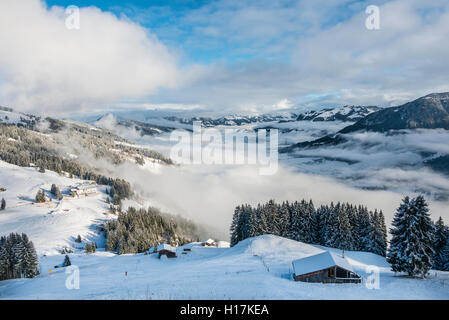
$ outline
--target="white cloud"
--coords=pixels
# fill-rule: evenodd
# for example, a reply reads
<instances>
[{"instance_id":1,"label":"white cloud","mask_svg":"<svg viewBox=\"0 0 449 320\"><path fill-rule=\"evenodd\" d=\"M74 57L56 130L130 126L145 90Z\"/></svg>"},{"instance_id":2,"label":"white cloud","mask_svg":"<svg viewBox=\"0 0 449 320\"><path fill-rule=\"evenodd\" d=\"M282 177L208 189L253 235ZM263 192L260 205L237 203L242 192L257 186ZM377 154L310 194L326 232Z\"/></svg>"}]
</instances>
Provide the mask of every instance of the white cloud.
<instances>
[{"instance_id":1,"label":"white cloud","mask_svg":"<svg viewBox=\"0 0 449 320\"><path fill-rule=\"evenodd\" d=\"M158 99L179 102L203 104L215 109L233 111L237 109L244 110L265 109L266 105L275 106L278 101L285 98L296 104L311 105L345 104L394 105L411 100L432 92L449 92L449 86L447 81L449 48L449 2L440 0L419 1L411 0L395 0L377 4L380 8L380 30L367 30L365 24L367 2L354 4L357 8L349 10L346 6L351 6L348 2L317 3L318 7L302 4L284 9L273 7L258 8L243 2L231 10L227 0L211 9L207 7L189 16L194 22L208 27L213 26L221 30L217 33L231 45L245 40L242 51L256 58L227 64L216 63L194 83L179 90L170 90ZM273 12L267 32L263 27L258 35L256 28L260 25L254 17L267 15ZM285 55L272 60L270 54L277 48ZM247 27L243 24L249 14L255 24ZM339 13L347 16L343 19L334 19ZM224 17L231 17L233 11L232 19L236 23L230 23ZM292 32L292 28L299 31Z\"/></svg>"},{"instance_id":2,"label":"white cloud","mask_svg":"<svg viewBox=\"0 0 449 320\"><path fill-rule=\"evenodd\" d=\"M140 26L124 18L120 19L110 13L104 12L94 7L80 8L80 30L68 30L65 25L66 14L63 7L46 8L44 4L37 0L1 0L0 5L0 96L2 103L23 110L62 112L77 110L81 107L88 109L94 105L115 102L125 98L132 98L146 96L159 88L176 87L183 79L177 64L177 57L152 34Z\"/></svg>"}]
</instances>

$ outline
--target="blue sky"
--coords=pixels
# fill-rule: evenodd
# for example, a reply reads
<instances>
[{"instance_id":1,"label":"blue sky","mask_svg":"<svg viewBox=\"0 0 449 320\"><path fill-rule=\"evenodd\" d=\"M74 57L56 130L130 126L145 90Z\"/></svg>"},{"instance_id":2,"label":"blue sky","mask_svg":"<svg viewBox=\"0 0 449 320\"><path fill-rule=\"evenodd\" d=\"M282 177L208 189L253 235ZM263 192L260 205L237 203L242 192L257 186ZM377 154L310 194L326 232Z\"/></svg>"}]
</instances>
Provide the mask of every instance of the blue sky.
<instances>
[{"instance_id":1,"label":"blue sky","mask_svg":"<svg viewBox=\"0 0 449 320\"><path fill-rule=\"evenodd\" d=\"M119 17L124 16L147 28L172 49L182 51L182 63L195 63L210 64L215 62L234 63L253 60L280 61L285 61L289 59L291 54L290 48L286 45L287 41L299 40L314 28L324 29L329 28L350 18L353 14L364 10L367 1L337 1L326 9L317 7L324 12L318 20L313 23L307 19L302 19L300 15L295 18L294 13L302 10L297 1L252 1L202 1L174 0L170 1L156 0L113 1L93 0L45 0L48 6L61 6L66 7L75 3L78 7L94 6L113 13ZM261 14L260 18L253 16L256 23L260 23L265 14L270 14L270 10L276 11L291 12L288 16L290 26L285 29L280 28L274 32L266 34L255 32L246 36L242 36L237 33L229 33L222 29L227 27L219 20L213 21L214 16L224 19L228 16L237 15L239 11L251 9L255 14ZM372 1L369 3L381 3L381 1ZM283 18L284 14L280 12L279 16ZM271 23L278 22L274 19Z\"/></svg>"},{"instance_id":2,"label":"blue sky","mask_svg":"<svg viewBox=\"0 0 449 320\"><path fill-rule=\"evenodd\" d=\"M307 109L349 104L390 106L399 104L433 92L449 91L447 58L449 54L449 2L445 0L288 0L141 1L59 0L1 0L0 5L0 80L0 103L27 111L65 112L117 108L153 108L200 109L213 112L234 113L270 112L292 108ZM81 29L72 30L67 29L65 8L74 4L80 7ZM366 29L367 5L376 5L380 13L380 30Z\"/></svg>"}]
</instances>

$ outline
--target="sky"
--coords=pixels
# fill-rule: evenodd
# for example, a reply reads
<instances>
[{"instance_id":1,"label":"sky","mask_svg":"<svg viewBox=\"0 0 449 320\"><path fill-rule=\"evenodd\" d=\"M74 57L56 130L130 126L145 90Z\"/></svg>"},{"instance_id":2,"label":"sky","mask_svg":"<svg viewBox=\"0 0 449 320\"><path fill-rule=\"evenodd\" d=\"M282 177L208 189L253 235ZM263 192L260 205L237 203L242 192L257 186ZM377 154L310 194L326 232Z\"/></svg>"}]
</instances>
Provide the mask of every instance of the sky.
<instances>
[{"instance_id":1,"label":"sky","mask_svg":"<svg viewBox=\"0 0 449 320\"><path fill-rule=\"evenodd\" d=\"M448 92L449 54L449 2L445 0L371 0L367 1L335 0L257 0L175 1L25 0L2 0L0 4L0 105L7 105L21 111L54 115L120 109L170 108L192 110L205 110L218 113L259 113L283 110L321 108L325 106L352 104L388 106L400 104L432 92ZM370 4L379 7L379 30L369 30L364 23L369 16L365 11ZM69 29L66 22L71 16L64 11L71 5L79 6L79 29Z\"/></svg>"}]
</instances>

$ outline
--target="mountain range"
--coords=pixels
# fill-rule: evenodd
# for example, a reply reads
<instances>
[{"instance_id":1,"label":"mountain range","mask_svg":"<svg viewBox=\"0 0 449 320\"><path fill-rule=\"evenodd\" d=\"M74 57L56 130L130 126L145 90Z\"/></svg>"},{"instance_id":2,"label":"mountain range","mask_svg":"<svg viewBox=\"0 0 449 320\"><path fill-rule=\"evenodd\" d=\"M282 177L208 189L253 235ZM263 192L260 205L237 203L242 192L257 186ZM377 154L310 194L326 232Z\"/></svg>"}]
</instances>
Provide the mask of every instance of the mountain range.
<instances>
[{"instance_id":1,"label":"mountain range","mask_svg":"<svg viewBox=\"0 0 449 320\"><path fill-rule=\"evenodd\" d=\"M348 141L343 135L360 131L367 131L387 133L388 132L393 133L401 130L412 129L449 129L449 93L432 93L430 94L399 106L381 109L367 115L355 123L345 127L334 134L325 136L315 140L297 143L285 148L279 151L282 153L290 152L296 149L301 148L319 147L325 145L334 145Z\"/></svg>"}]
</instances>

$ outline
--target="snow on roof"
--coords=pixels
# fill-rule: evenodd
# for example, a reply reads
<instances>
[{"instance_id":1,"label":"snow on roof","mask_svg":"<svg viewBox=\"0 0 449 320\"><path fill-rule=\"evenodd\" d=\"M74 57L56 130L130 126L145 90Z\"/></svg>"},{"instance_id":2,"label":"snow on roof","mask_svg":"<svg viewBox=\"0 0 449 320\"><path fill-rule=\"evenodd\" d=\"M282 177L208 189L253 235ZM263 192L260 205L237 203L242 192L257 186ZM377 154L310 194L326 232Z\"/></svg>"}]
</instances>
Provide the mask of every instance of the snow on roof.
<instances>
[{"instance_id":1,"label":"snow on roof","mask_svg":"<svg viewBox=\"0 0 449 320\"><path fill-rule=\"evenodd\" d=\"M295 275L301 275L309 273L326 269L330 267L337 266L344 269L348 271L354 272L352 267L346 259L339 255L333 252L325 251L325 252L318 254L295 260L292 262L294 270Z\"/></svg>"},{"instance_id":2,"label":"snow on roof","mask_svg":"<svg viewBox=\"0 0 449 320\"><path fill-rule=\"evenodd\" d=\"M89 183L86 183L82 184L72 187L71 190L85 190L97 188L97 186Z\"/></svg>"},{"instance_id":3,"label":"snow on roof","mask_svg":"<svg viewBox=\"0 0 449 320\"><path fill-rule=\"evenodd\" d=\"M228 248L230 247L230 243L226 241L218 241L217 243L217 247L220 248Z\"/></svg>"},{"instance_id":4,"label":"snow on roof","mask_svg":"<svg viewBox=\"0 0 449 320\"><path fill-rule=\"evenodd\" d=\"M202 243L212 244L216 242L214 240L209 238L209 239L206 240Z\"/></svg>"},{"instance_id":5,"label":"snow on roof","mask_svg":"<svg viewBox=\"0 0 449 320\"><path fill-rule=\"evenodd\" d=\"M176 252L176 248L168 244L164 244L166 243L162 244L161 244L157 246L157 251L165 250L169 251L177 253Z\"/></svg>"}]
</instances>

